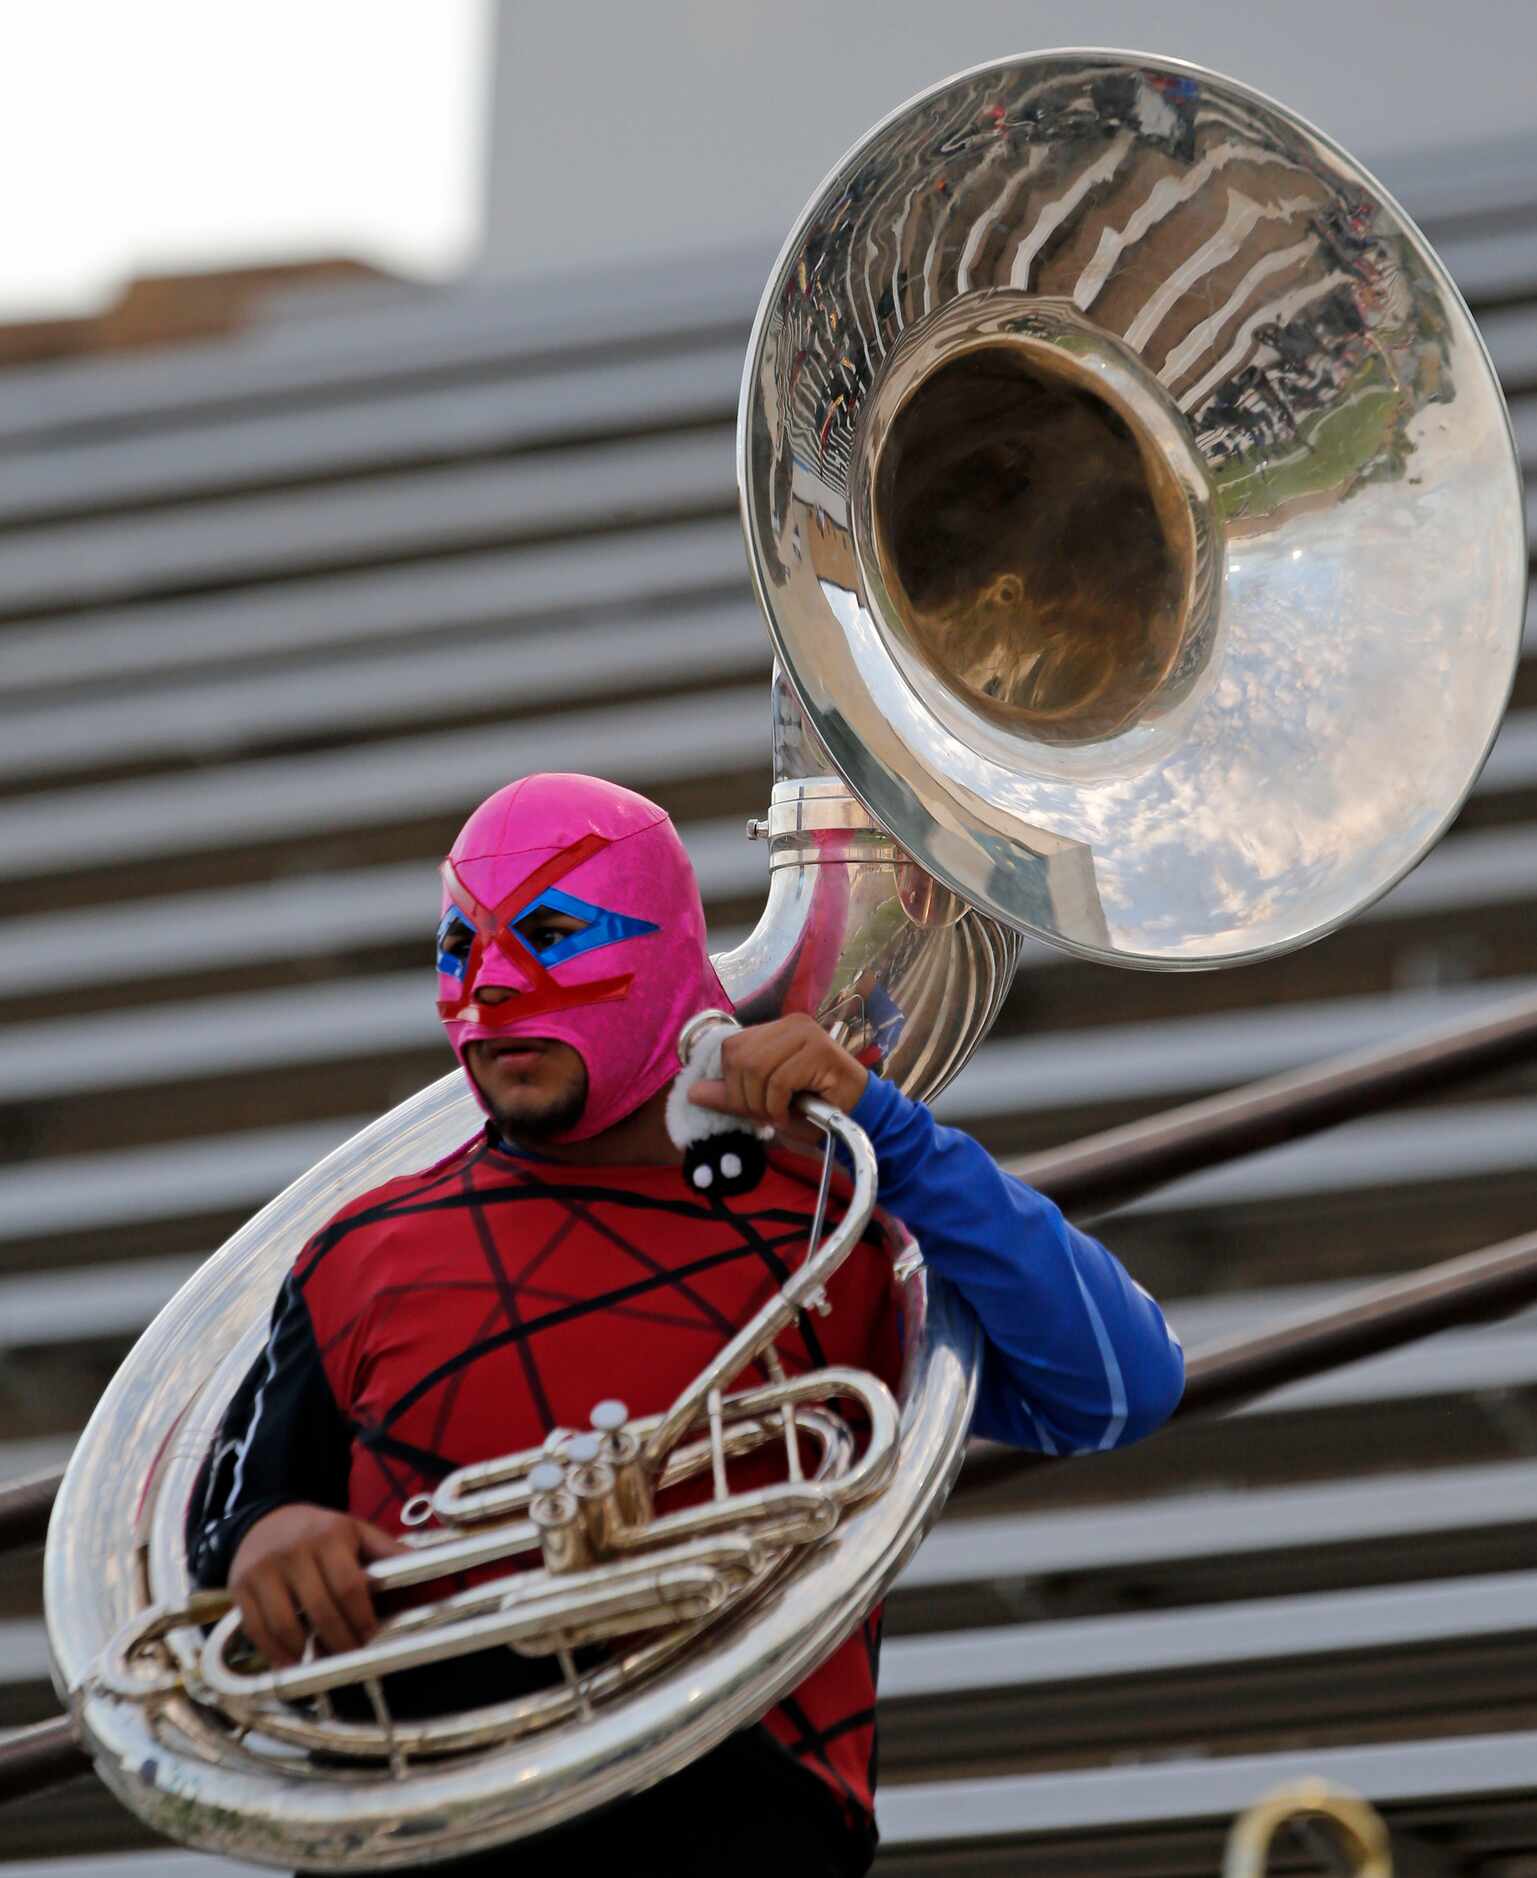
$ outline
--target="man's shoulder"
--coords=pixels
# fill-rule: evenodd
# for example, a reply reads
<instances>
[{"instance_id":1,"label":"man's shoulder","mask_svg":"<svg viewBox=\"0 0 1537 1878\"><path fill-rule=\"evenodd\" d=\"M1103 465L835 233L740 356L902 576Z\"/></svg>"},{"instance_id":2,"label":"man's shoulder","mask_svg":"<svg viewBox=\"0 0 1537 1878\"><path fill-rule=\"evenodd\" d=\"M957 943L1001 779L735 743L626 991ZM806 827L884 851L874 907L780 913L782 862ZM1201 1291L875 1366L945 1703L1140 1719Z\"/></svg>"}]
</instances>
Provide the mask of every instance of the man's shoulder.
<instances>
[{"instance_id":1,"label":"man's shoulder","mask_svg":"<svg viewBox=\"0 0 1537 1878\"><path fill-rule=\"evenodd\" d=\"M414 1216L415 1211L440 1199L451 1205L484 1154L484 1137L479 1134L429 1166L390 1178L347 1200L309 1240L295 1264L301 1273L314 1264L316 1257L349 1240L360 1240L370 1229L386 1226L398 1218Z\"/></svg>"}]
</instances>

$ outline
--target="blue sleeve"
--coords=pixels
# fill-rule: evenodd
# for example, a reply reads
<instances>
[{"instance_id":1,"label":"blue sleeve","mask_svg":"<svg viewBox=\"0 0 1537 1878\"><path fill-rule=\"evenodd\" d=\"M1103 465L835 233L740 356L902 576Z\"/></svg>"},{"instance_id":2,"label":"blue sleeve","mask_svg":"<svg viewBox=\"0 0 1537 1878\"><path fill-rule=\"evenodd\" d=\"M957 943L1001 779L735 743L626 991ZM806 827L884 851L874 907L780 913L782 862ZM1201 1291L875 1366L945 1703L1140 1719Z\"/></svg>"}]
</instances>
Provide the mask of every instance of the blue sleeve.
<instances>
[{"instance_id":1,"label":"blue sleeve","mask_svg":"<svg viewBox=\"0 0 1537 1878\"><path fill-rule=\"evenodd\" d=\"M936 1124L929 1110L873 1074L851 1117L869 1134L879 1164L879 1201L913 1233L930 1268L952 1282L974 1310L984 1332L984 1355L973 1434L1050 1454L1104 1450L1128 1444L1158 1428L1172 1414L1184 1387L1183 1355L1158 1306L1105 1248L1067 1222L1052 1201L1001 1170L983 1147L961 1131Z\"/></svg>"}]
</instances>

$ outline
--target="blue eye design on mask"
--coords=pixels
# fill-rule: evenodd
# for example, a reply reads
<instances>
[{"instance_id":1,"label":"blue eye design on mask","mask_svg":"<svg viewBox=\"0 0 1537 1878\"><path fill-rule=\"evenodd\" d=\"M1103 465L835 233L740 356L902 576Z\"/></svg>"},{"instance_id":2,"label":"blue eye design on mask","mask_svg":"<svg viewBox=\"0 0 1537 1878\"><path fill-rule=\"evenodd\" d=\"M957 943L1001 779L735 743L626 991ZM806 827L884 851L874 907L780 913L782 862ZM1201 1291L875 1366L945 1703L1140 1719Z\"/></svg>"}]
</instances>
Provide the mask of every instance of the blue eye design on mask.
<instances>
[{"instance_id":1,"label":"blue eye design on mask","mask_svg":"<svg viewBox=\"0 0 1537 1878\"><path fill-rule=\"evenodd\" d=\"M589 922L583 930L564 936L556 943L536 951L520 934L516 935L543 967L547 969L588 952L625 940L661 930L656 923L598 907L551 887L517 912L508 924L513 930L533 912L543 909L564 913Z\"/></svg>"},{"instance_id":2,"label":"blue eye design on mask","mask_svg":"<svg viewBox=\"0 0 1537 1878\"><path fill-rule=\"evenodd\" d=\"M474 928L455 907L450 907L444 915L436 934L437 952L437 971L463 982L466 971L470 947L474 939ZM447 949L449 940L457 931L465 934L465 943L462 952L456 953Z\"/></svg>"}]
</instances>

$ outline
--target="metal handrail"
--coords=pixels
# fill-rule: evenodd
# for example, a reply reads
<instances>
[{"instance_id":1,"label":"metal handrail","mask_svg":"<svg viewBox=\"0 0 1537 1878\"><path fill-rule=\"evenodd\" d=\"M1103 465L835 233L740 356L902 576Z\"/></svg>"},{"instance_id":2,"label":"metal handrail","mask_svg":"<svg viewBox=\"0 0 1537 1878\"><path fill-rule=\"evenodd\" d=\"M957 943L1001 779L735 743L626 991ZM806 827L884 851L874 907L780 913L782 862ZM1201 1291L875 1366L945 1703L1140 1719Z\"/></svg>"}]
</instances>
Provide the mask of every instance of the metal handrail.
<instances>
[{"instance_id":1,"label":"metal handrail","mask_svg":"<svg viewBox=\"0 0 1537 1878\"><path fill-rule=\"evenodd\" d=\"M1379 1046L1266 1079L1008 1163L1010 1171L1076 1215L1103 1213L1180 1177L1301 1138L1352 1119L1507 1069L1537 1054L1537 995L1504 1002L1479 1018L1437 1026L1404 1043Z\"/></svg>"}]
</instances>

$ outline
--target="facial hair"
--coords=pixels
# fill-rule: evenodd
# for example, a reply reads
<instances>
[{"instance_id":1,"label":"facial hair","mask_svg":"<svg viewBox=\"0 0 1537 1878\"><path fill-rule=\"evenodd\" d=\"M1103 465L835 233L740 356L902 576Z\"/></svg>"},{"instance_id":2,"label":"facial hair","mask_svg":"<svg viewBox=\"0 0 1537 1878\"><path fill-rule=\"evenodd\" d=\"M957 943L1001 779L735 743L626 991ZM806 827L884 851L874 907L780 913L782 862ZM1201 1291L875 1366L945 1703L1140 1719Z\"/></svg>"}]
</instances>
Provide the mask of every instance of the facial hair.
<instances>
[{"instance_id":1,"label":"facial hair","mask_svg":"<svg viewBox=\"0 0 1537 1878\"><path fill-rule=\"evenodd\" d=\"M537 1108L530 1099L514 1108L498 1103L482 1088L501 1136L511 1143L529 1145L561 1136L578 1123L585 1108L588 1091L588 1081L584 1067L580 1077L565 1090L548 1096Z\"/></svg>"}]
</instances>

